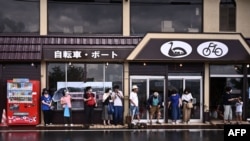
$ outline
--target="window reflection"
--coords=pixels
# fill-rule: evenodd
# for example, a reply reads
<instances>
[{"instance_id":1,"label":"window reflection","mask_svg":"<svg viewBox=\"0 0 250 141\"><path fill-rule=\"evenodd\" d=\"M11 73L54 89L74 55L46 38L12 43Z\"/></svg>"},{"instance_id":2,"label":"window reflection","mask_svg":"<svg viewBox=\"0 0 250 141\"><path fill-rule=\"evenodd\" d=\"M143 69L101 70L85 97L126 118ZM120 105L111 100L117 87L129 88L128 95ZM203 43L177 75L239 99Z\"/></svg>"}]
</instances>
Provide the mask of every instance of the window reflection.
<instances>
[{"instance_id":1,"label":"window reflection","mask_svg":"<svg viewBox=\"0 0 250 141\"><path fill-rule=\"evenodd\" d=\"M49 80L48 84L49 88L52 92L53 96L53 99L56 104L55 106L57 110L61 110L62 108L59 102L62 95L62 91L67 88L72 96L72 109L75 110L84 109L82 100L83 92L85 86L90 86L93 88L93 92L97 95L98 108L102 108L102 96L106 87L113 88L114 85L118 85L122 91L123 69L123 64L104 63L94 64L76 63L70 62L72 63L48 63L48 80ZM67 69L67 73L65 72Z\"/></svg>"},{"instance_id":2,"label":"window reflection","mask_svg":"<svg viewBox=\"0 0 250 141\"><path fill-rule=\"evenodd\" d=\"M220 31L235 31L236 29L236 4L235 0L221 0L220 3Z\"/></svg>"},{"instance_id":3,"label":"window reflection","mask_svg":"<svg viewBox=\"0 0 250 141\"><path fill-rule=\"evenodd\" d=\"M109 1L105 0L97 2L83 1L56 1L48 0L48 10L49 32L51 34L62 34L60 33L69 34L122 34L122 1Z\"/></svg>"},{"instance_id":4,"label":"window reflection","mask_svg":"<svg viewBox=\"0 0 250 141\"><path fill-rule=\"evenodd\" d=\"M131 0L131 34L144 34L148 32L202 32L202 23L201 19L202 15L202 0L193 0L188 2L178 1L148 0L144 1L138 0Z\"/></svg>"},{"instance_id":5,"label":"window reflection","mask_svg":"<svg viewBox=\"0 0 250 141\"><path fill-rule=\"evenodd\" d=\"M39 1L37 0L30 1L18 0L20 1L14 0L0 0L0 33L38 33L39 31L39 8Z\"/></svg>"},{"instance_id":6,"label":"window reflection","mask_svg":"<svg viewBox=\"0 0 250 141\"><path fill-rule=\"evenodd\" d=\"M250 117L250 74L248 73L249 74L248 77L247 90L247 101L246 99L247 103L244 105L248 105L246 109L247 109L246 113L247 112L246 114L249 119Z\"/></svg>"},{"instance_id":7,"label":"window reflection","mask_svg":"<svg viewBox=\"0 0 250 141\"><path fill-rule=\"evenodd\" d=\"M214 75L215 74L222 74L220 75L229 74L243 74L243 69L242 65L211 65L210 68L210 74Z\"/></svg>"}]
</instances>

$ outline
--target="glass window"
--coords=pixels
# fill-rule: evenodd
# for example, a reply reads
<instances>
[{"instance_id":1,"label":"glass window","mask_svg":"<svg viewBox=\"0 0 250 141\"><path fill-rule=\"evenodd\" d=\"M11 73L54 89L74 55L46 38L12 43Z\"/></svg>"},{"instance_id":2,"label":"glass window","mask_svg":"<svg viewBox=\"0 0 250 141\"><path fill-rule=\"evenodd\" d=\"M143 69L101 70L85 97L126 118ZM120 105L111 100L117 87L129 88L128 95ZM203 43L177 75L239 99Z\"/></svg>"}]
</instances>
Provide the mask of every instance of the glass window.
<instances>
[{"instance_id":1,"label":"glass window","mask_svg":"<svg viewBox=\"0 0 250 141\"><path fill-rule=\"evenodd\" d=\"M202 32L202 10L203 0L192 0L188 1L181 0L183 1L175 0L177 1L169 0L131 0L131 34L144 34L148 32Z\"/></svg>"},{"instance_id":2,"label":"glass window","mask_svg":"<svg viewBox=\"0 0 250 141\"><path fill-rule=\"evenodd\" d=\"M225 90L225 87L228 86L232 87L232 96L235 97L239 97L239 96L243 97L243 66L241 65L210 65L210 90L210 109L214 111L215 109L219 110L218 112L219 116L215 118L223 119L223 111L222 96ZM235 106L233 104L233 110L235 110ZM234 117L232 118L235 118L235 115L233 115Z\"/></svg>"},{"instance_id":3,"label":"glass window","mask_svg":"<svg viewBox=\"0 0 250 141\"><path fill-rule=\"evenodd\" d=\"M49 34L63 34L61 33L68 34L122 34L122 0L105 0L95 1L65 0L48 0L48 12Z\"/></svg>"},{"instance_id":4,"label":"glass window","mask_svg":"<svg viewBox=\"0 0 250 141\"><path fill-rule=\"evenodd\" d=\"M217 109L219 113L218 117L216 118L223 119L223 95L225 91L225 87L228 86L232 87L232 96L235 97L239 97L239 96L243 97L243 90L242 92L243 86L243 78L218 77L211 77L210 80L210 109L213 110ZM233 111L235 111L235 105L233 105ZM235 115L233 114L234 117L232 118L235 118Z\"/></svg>"},{"instance_id":5,"label":"glass window","mask_svg":"<svg viewBox=\"0 0 250 141\"><path fill-rule=\"evenodd\" d=\"M107 87L111 88L115 85L119 85L119 86L122 91L123 81L123 64L94 64L74 63L48 63L48 84L49 88L53 94L53 99L56 104L57 110L63 109L59 103L60 98L62 95L62 91L67 88L72 96L72 108L75 110L84 109L82 99L84 88L87 86L91 86L93 89L93 91L96 95L98 103L98 108L95 109L101 109L102 105L102 96L104 92Z\"/></svg>"},{"instance_id":6,"label":"glass window","mask_svg":"<svg viewBox=\"0 0 250 141\"><path fill-rule=\"evenodd\" d=\"M247 111L246 116L249 121L250 119L250 74L248 73L249 74L248 77L247 90L247 98L246 99L247 103L243 105L246 105L247 106L246 110L247 109L246 113Z\"/></svg>"},{"instance_id":7,"label":"glass window","mask_svg":"<svg viewBox=\"0 0 250 141\"><path fill-rule=\"evenodd\" d=\"M236 75L242 75L243 73L243 69L242 65L210 65L210 74L213 75L223 75L227 74Z\"/></svg>"},{"instance_id":8,"label":"glass window","mask_svg":"<svg viewBox=\"0 0 250 141\"><path fill-rule=\"evenodd\" d=\"M0 0L0 33L39 33L39 24L40 26L39 19L39 5L40 1L38 0L32 0L34 1L28 0Z\"/></svg>"},{"instance_id":9,"label":"glass window","mask_svg":"<svg viewBox=\"0 0 250 141\"><path fill-rule=\"evenodd\" d=\"M235 31L236 29L236 5L235 0L221 0L220 5L220 31Z\"/></svg>"}]
</instances>

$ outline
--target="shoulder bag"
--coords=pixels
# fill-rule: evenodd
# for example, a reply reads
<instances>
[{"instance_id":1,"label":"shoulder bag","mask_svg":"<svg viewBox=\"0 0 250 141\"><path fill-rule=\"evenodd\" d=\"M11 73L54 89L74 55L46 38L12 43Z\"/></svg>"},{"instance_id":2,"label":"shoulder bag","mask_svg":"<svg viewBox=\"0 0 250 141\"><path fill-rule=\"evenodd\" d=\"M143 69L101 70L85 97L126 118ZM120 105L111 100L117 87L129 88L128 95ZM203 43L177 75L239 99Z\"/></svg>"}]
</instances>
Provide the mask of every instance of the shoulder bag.
<instances>
[{"instance_id":1,"label":"shoulder bag","mask_svg":"<svg viewBox=\"0 0 250 141\"><path fill-rule=\"evenodd\" d=\"M193 103L192 102L188 102L187 104L187 108L191 108L189 109L193 108Z\"/></svg>"}]
</instances>

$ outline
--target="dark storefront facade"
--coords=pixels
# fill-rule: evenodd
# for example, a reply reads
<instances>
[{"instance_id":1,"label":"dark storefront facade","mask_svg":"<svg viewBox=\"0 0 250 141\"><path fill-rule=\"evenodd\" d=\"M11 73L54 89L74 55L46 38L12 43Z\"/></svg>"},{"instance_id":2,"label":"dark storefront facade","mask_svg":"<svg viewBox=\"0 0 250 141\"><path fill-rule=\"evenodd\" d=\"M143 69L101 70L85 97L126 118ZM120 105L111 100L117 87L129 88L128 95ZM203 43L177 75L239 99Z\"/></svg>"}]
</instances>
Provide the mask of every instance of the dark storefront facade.
<instances>
[{"instance_id":1,"label":"dark storefront facade","mask_svg":"<svg viewBox=\"0 0 250 141\"><path fill-rule=\"evenodd\" d=\"M148 121L149 117L146 107L146 100L154 91L158 91L164 98L161 121L166 122L170 121L168 114L167 104L169 93L172 89L177 89L180 95L185 87L190 87L194 98L194 107L191 122L204 122L209 119L206 117L216 106L220 104L221 95L225 86L229 85L233 87L233 92L234 96L242 96L245 104L243 114L244 120L250 117L249 106L249 97L250 74L249 70L250 50L249 45L240 34L181 34L149 33L142 37L82 37L70 36L66 37L54 36L4 36L0 37L1 49L0 53L1 57L1 69L0 73L2 94L1 99L7 99L6 94L6 80L16 78L24 78L33 79L41 81L41 89L45 86L54 97L54 103L56 108L54 111L54 123L59 124L63 123L62 109L55 95L62 89L67 88L75 95L72 101L73 105L73 120L75 124L83 123L84 117L84 107L81 99L82 95L81 91L88 85L92 85L98 97L98 106L95 110L96 117L95 123L101 124L101 102L104 89L115 85L119 85L125 96L124 103L124 117L128 115L129 103L129 95L131 86L135 84L139 86L139 91L140 109L142 121ZM6 101L1 103L0 111L6 107Z\"/></svg>"}]
</instances>

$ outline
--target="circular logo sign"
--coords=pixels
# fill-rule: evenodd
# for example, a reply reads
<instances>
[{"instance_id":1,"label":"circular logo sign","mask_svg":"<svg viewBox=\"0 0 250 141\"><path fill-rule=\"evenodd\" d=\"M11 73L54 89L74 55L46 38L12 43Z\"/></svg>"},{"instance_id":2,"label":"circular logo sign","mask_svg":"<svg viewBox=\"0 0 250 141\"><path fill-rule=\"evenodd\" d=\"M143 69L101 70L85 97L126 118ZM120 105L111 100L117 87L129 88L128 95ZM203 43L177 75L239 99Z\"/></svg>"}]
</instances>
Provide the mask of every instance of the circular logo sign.
<instances>
[{"instance_id":1,"label":"circular logo sign","mask_svg":"<svg viewBox=\"0 0 250 141\"><path fill-rule=\"evenodd\" d=\"M171 41L164 43L161 47L161 53L168 57L173 58L182 58L187 56L192 52L192 48L188 43L180 41Z\"/></svg>"},{"instance_id":2,"label":"circular logo sign","mask_svg":"<svg viewBox=\"0 0 250 141\"><path fill-rule=\"evenodd\" d=\"M215 41L207 41L209 42L205 42L201 44L197 47L197 51L199 54L200 55L207 58L219 58L225 56L228 52L228 47L223 43Z\"/></svg>"}]
</instances>

